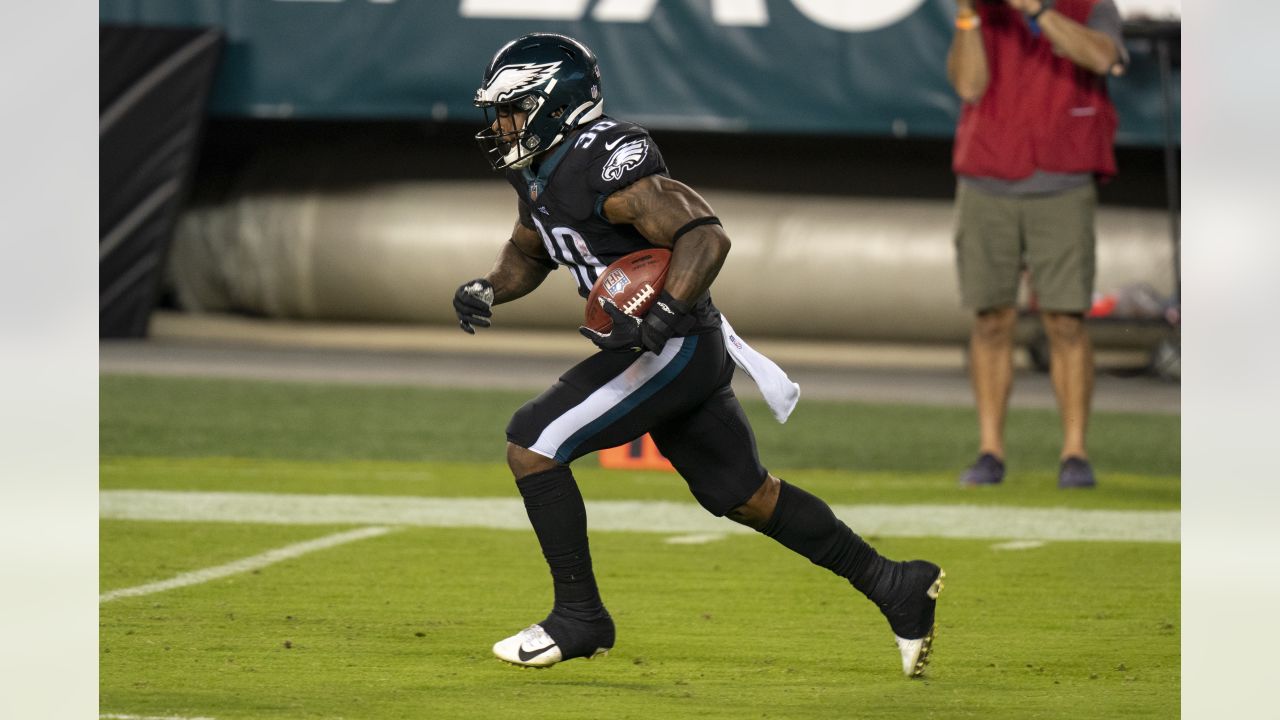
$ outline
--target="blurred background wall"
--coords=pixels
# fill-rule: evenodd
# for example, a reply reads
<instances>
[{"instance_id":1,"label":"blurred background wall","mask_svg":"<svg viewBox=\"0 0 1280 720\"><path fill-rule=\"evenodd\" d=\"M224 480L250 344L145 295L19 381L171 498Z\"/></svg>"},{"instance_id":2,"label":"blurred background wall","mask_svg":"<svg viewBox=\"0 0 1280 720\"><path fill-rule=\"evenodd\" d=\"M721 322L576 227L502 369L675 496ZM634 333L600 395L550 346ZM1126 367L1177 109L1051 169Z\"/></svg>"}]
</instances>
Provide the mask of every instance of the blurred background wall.
<instances>
[{"instance_id":1,"label":"blurred background wall","mask_svg":"<svg viewBox=\"0 0 1280 720\"><path fill-rule=\"evenodd\" d=\"M285 318L453 323L449 300L457 284L487 270L516 217L510 190L486 165L470 138L482 121L470 102L485 65L502 42L532 30L564 32L585 41L600 56L607 112L650 127L674 175L704 193L725 223L735 247L715 289L717 302L744 333L877 340L950 341L967 337L968 317L959 307L951 235L950 140L960 105L944 76L955 5L945 0L883 0L871 4L812 0L467 0L440 2L397 0L100 0L103 27L214 28L224 37L194 167L155 283L157 302L190 311L238 312ZM1098 292L1176 305L1179 105L1178 5L1164 0L1117 0L1125 17L1132 66L1109 84L1120 115L1118 178L1100 189ZM581 315L581 301L556 272L533 297L502 310L503 322L535 327L572 327ZM1149 342L1139 326L1155 317L1130 302L1134 325L1106 336L1116 343Z\"/></svg>"}]
</instances>

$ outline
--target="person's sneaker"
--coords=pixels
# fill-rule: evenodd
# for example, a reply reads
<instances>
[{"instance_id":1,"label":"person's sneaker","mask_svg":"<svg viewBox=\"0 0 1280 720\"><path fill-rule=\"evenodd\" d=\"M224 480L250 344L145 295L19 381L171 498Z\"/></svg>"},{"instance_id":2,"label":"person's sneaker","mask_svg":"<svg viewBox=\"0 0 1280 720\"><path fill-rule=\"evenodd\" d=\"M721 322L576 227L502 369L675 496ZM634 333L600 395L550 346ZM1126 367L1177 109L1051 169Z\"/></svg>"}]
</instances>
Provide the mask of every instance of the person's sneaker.
<instances>
[{"instance_id":1,"label":"person's sneaker","mask_svg":"<svg viewBox=\"0 0 1280 720\"><path fill-rule=\"evenodd\" d=\"M492 649L498 659L516 666L535 668L547 668L560 662L579 657L593 658L607 654L614 642L614 630L612 621L607 615L597 623L580 623L566 620L553 614L540 624L534 624L512 636L495 643ZM544 629L543 624L554 625L553 629L565 636L562 644ZM581 624L583 632L570 633L561 629Z\"/></svg>"},{"instance_id":2,"label":"person's sneaker","mask_svg":"<svg viewBox=\"0 0 1280 720\"><path fill-rule=\"evenodd\" d=\"M976 462L963 473L960 479L960 485L969 487L1000 484L1004 480L1005 470L1004 462L991 453L982 453Z\"/></svg>"},{"instance_id":3,"label":"person's sneaker","mask_svg":"<svg viewBox=\"0 0 1280 720\"><path fill-rule=\"evenodd\" d=\"M1061 489L1086 488L1095 488L1096 480L1090 463L1083 458L1072 456L1061 462L1057 487Z\"/></svg>"},{"instance_id":4,"label":"person's sneaker","mask_svg":"<svg viewBox=\"0 0 1280 720\"><path fill-rule=\"evenodd\" d=\"M936 630L935 617L936 601L944 585L945 573L938 565L922 560L915 560L898 564L895 587L888 600L877 604L889 622L901 655L904 674L908 677L920 677L929 661Z\"/></svg>"}]
</instances>

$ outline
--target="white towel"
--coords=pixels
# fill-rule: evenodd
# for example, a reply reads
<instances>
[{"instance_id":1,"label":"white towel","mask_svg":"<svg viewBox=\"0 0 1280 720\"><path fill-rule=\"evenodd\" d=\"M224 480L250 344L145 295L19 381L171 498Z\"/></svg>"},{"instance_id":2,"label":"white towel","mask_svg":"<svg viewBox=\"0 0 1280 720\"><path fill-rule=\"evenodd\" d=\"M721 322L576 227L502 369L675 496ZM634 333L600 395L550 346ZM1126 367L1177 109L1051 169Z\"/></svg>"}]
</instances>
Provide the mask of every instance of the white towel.
<instances>
[{"instance_id":1,"label":"white towel","mask_svg":"<svg viewBox=\"0 0 1280 720\"><path fill-rule=\"evenodd\" d=\"M779 423L785 423L798 402L800 395L800 388L776 363L752 348L736 334L726 317L721 314L721 326L728 351L739 368L755 381L768 405Z\"/></svg>"}]
</instances>

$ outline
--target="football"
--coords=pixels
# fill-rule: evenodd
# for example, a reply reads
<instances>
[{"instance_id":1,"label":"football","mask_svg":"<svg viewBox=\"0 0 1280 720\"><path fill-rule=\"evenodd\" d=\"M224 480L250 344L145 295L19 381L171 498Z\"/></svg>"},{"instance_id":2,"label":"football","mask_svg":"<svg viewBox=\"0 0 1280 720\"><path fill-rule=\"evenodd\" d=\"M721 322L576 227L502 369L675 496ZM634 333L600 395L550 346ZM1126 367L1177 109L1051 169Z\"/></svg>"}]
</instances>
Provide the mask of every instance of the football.
<instances>
[{"instance_id":1,"label":"football","mask_svg":"<svg viewBox=\"0 0 1280 720\"><path fill-rule=\"evenodd\" d=\"M627 314L637 318L642 317L656 300L664 285L670 260L671 252L660 247L629 253L606 268L596 281L587 299L584 322L585 326L602 333L610 332L613 323L612 319L602 307L603 300L608 297Z\"/></svg>"}]
</instances>

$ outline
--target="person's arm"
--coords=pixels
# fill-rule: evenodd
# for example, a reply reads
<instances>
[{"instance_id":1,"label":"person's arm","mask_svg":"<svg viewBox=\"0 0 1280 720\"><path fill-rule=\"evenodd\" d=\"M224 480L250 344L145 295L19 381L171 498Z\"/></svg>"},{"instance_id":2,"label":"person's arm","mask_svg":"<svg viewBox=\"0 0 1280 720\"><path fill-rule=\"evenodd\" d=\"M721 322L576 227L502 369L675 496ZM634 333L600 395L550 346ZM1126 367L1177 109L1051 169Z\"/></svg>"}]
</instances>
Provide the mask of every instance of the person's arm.
<instances>
[{"instance_id":1,"label":"person's arm","mask_svg":"<svg viewBox=\"0 0 1280 720\"><path fill-rule=\"evenodd\" d=\"M632 224L651 244L673 249L665 283L657 299L642 319L625 314L611 301L605 302L604 311L614 320L610 332L603 333L584 326L579 331L603 350L614 352L644 351L661 353L670 337L690 331L698 322L691 311L697 301L713 282L730 248L730 241L706 201L687 185L657 174L647 176L609 195L602 206L603 216L613 224Z\"/></svg>"},{"instance_id":2,"label":"person's arm","mask_svg":"<svg viewBox=\"0 0 1280 720\"><path fill-rule=\"evenodd\" d=\"M989 82L989 70L980 28L980 20L973 6L973 0L957 0L956 28L947 58L947 75L950 83L964 102L973 103L980 99Z\"/></svg>"},{"instance_id":3,"label":"person's arm","mask_svg":"<svg viewBox=\"0 0 1280 720\"><path fill-rule=\"evenodd\" d=\"M612 194L605 200L602 210L609 222L617 224L631 224L652 244L673 249L664 290L681 303L693 303L708 289L718 273L732 244L721 225L710 223L697 225L684 233L676 242L673 236L690 222L715 215L710 206L697 192L680 182L660 175L650 175Z\"/></svg>"},{"instance_id":4,"label":"person's arm","mask_svg":"<svg viewBox=\"0 0 1280 720\"><path fill-rule=\"evenodd\" d=\"M520 222L516 222L510 239L502 248L494 265L484 279L492 285L494 292L493 305L502 304L522 297L538 287L554 267L537 232L525 226Z\"/></svg>"},{"instance_id":5,"label":"person's arm","mask_svg":"<svg viewBox=\"0 0 1280 720\"><path fill-rule=\"evenodd\" d=\"M1121 59L1120 50L1110 36L1074 21L1050 7L1044 8L1040 0L1007 0L1010 6L1030 16L1038 15L1036 20L1045 36L1053 45L1055 53L1068 59L1080 67L1100 75L1106 75L1119 65Z\"/></svg>"},{"instance_id":6,"label":"person's arm","mask_svg":"<svg viewBox=\"0 0 1280 720\"><path fill-rule=\"evenodd\" d=\"M526 208L521 204L521 216L515 224L509 241L504 244L492 269L483 277L470 280L457 288L453 302L460 329L474 335L474 327L491 327L492 305L512 301L527 294L540 285L555 265L547 254L538 233L524 224Z\"/></svg>"}]
</instances>

